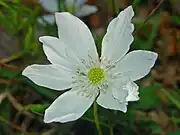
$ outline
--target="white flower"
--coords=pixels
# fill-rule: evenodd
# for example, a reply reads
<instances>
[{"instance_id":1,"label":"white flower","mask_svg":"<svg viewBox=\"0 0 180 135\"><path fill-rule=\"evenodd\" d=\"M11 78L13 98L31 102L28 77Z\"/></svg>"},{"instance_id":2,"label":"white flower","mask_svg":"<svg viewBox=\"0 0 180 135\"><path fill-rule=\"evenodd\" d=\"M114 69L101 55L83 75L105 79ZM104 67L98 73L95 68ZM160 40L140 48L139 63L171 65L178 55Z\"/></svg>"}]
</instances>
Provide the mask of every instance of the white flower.
<instances>
[{"instance_id":1,"label":"white flower","mask_svg":"<svg viewBox=\"0 0 180 135\"><path fill-rule=\"evenodd\" d=\"M99 59L94 40L87 26L80 20L76 17L68 13L56 13L55 15L58 31L59 38L48 36L44 36L39 39L43 44L43 48L46 55L51 64L47 65L31 65L24 70L22 74L26 76L38 85L46 87L60 91L71 88L72 89L60 96L55 100L45 112L44 121L47 123L55 121L56 122L66 122L75 120L81 117L92 104L95 100L101 106L105 108L126 112L128 101L135 101L139 100L138 94L138 86L133 81L140 79L149 73L150 70L154 65L157 58L157 54L153 52L141 50L138 50L127 53L133 40L132 33L134 29L134 26L131 22L132 17L135 15L131 5L119 14L117 18L113 19L107 28L107 32L102 42L102 47L101 58Z\"/></svg>"},{"instance_id":2,"label":"white flower","mask_svg":"<svg viewBox=\"0 0 180 135\"><path fill-rule=\"evenodd\" d=\"M65 3L64 3L66 7L69 12L73 12L76 16L81 17L87 16L93 13L97 12L97 7L95 6L85 4L86 0L65 0ZM39 0L40 3L44 8L45 9L51 13L57 12L58 10L58 0ZM54 14L49 14L51 15L45 15L41 17L50 24L53 24L55 21ZM44 24L43 20L40 18L38 19L39 23Z\"/></svg>"}]
</instances>

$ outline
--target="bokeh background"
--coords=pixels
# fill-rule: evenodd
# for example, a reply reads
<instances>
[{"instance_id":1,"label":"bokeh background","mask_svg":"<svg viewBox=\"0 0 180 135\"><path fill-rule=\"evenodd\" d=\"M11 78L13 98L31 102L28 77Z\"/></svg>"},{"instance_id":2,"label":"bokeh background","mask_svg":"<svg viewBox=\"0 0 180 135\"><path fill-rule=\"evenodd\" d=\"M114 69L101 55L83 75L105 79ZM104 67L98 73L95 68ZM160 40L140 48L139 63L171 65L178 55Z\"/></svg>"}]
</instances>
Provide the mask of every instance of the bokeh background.
<instances>
[{"instance_id":1,"label":"bokeh background","mask_svg":"<svg viewBox=\"0 0 180 135\"><path fill-rule=\"evenodd\" d=\"M137 82L140 87L140 100L129 104L127 113L103 109L99 106L100 125L103 130L103 135L180 135L180 0L87 0L85 4L93 5L98 9L84 16L78 15L88 26L92 31L99 53L101 49L101 41L105 33L108 24L118 13L129 5L133 5L136 14L133 19L136 28L134 32L135 41L131 46L131 50L140 49L147 50L151 50L159 54L158 60L149 75ZM76 121L64 124L56 123L47 124L43 123L43 115L44 111L55 98L61 94L61 92L53 91L36 85L26 78L20 74L26 66L35 63L43 64L48 62L42 49L42 45L38 42L38 37L42 35L48 35L57 36L56 26L51 17L50 20L43 17L53 15L54 9L53 5L44 5L41 0L0 0L0 135L97 135L92 108L89 109L83 117ZM67 6L66 0L57 0L57 11L69 11L76 15L75 10L71 7ZM81 8L84 4L80 4L77 8ZM55 0L48 0L50 3ZM89 10L84 13L90 12ZM48 9L48 7L53 9Z\"/></svg>"}]
</instances>

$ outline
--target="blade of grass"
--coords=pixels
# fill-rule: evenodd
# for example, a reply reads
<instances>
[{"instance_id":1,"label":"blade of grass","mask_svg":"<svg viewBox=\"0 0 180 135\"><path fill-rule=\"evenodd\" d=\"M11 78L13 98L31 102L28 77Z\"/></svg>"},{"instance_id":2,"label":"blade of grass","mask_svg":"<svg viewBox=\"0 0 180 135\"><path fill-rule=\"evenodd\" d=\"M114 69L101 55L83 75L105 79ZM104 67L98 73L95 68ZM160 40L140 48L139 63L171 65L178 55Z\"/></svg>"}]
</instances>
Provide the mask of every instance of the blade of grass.
<instances>
[{"instance_id":1,"label":"blade of grass","mask_svg":"<svg viewBox=\"0 0 180 135\"><path fill-rule=\"evenodd\" d=\"M175 104L180 111L180 103L177 99L172 96L172 94L171 94L164 89L162 89L162 91L167 97L168 98L174 103L174 106Z\"/></svg>"}]
</instances>

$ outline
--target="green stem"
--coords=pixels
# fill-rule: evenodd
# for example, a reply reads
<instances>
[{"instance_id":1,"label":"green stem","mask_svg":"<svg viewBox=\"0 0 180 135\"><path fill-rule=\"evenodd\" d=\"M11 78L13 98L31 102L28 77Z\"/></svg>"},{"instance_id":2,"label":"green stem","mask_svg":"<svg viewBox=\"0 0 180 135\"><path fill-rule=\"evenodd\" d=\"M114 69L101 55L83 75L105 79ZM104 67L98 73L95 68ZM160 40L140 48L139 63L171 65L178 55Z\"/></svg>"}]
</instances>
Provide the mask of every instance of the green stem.
<instances>
[{"instance_id":1,"label":"green stem","mask_svg":"<svg viewBox=\"0 0 180 135\"><path fill-rule=\"evenodd\" d=\"M111 126L110 128L110 135L114 135L113 132L113 128Z\"/></svg>"},{"instance_id":2,"label":"green stem","mask_svg":"<svg viewBox=\"0 0 180 135\"><path fill-rule=\"evenodd\" d=\"M14 54L7 58L1 59L0 62L3 63L7 63L14 60L19 58L23 56L23 53L21 52L17 52L19 53Z\"/></svg>"},{"instance_id":3,"label":"green stem","mask_svg":"<svg viewBox=\"0 0 180 135\"><path fill-rule=\"evenodd\" d=\"M118 1L116 0L114 0L114 7L116 15L120 14L119 13L119 8Z\"/></svg>"},{"instance_id":4,"label":"green stem","mask_svg":"<svg viewBox=\"0 0 180 135\"><path fill-rule=\"evenodd\" d=\"M81 119L88 121L92 123L95 123L95 121L87 117L81 117ZM99 123L102 127L103 126L107 128L111 128L111 126L100 121Z\"/></svg>"},{"instance_id":5,"label":"green stem","mask_svg":"<svg viewBox=\"0 0 180 135\"><path fill-rule=\"evenodd\" d=\"M95 101L93 106L93 110L95 121L96 127L99 135L103 135L102 132L100 125L99 119L98 116L98 107L96 101Z\"/></svg>"}]
</instances>

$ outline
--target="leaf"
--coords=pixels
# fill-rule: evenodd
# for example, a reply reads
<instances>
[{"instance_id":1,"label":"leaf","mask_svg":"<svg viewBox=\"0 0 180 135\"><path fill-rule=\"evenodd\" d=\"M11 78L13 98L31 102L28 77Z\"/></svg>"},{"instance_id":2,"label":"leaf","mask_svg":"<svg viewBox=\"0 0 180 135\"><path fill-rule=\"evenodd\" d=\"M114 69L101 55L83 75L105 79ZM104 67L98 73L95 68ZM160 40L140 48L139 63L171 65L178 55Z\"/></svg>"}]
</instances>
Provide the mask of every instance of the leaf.
<instances>
[{"instance_id":1,"label":"leaf","mask_svg":"<svg viewBox=\"0 0 180 135\"><path fill-rule=\"evenodd\" d=\"M178 24L180 24L180 17L178 16L170 16L170 20L171 19L173 23Z\"/></svg>"},{"instance_id":2,"label":"leaf","mask_svg":"<svg viewBox=\"0 0 180 135\"><path fill-rule=\"evenodd\" d=\"M134 0L132 5L134 6L132 7L135 7L142 1L140 0Z\"/></svg>"},{"instance_id":3,"label":"leaf","mask_svg":"<svg viewBox=\"0 0 180 135\"><path fill-rule=\"evenodd\" d=\"M180 103L179 99L180 95L179 96L178 92L172 91L174 92L169 92L163 89L162 90L162 91L171 102L175 105L176 105L179 110L180 110Z\"/></svg>"},{"instance_id":4,"label":"leaf","mask_svg":"<svg viewBox=\"0 0 180 135\"><path fill-rule=\"evenodd\" d=\"M23 21L19 26L18 30L20 31L21 30L27 29L30 25L34 25L35 24L40 13L40 8L39 7L35 8L31 13L31 16Z\"/></svg>"},{"instance_id":5,"label":"leaf","mask_svg":"<svg viewBox=\"0 0 180 135\"><path fill-rule=\"evenodd\" d=\"M91 109L90 107L82 117L82 119L87 120L94 120L93 111L93 107L91 107Z\"/></svg>"},{"instance_id":6,"label":"leaf","mask_svg":"<svg viewBox=\"0 0 180 135\"><path fill-rule=\"evenodd\" d=\"M47 108L48 108L49 104L43 104L45 105L39 104L30 104L32 105L28 105L30 110L33 112L37 114L43 114Z\"/></svg>"},{"instance_id":7,"label":"leaf","mask_svg":"<svg viewBox=\"0 0 180 135\"><path fill-rule=\"evenodd\" d=\"M25 38L25 39L24 43L25 41L24 46L23 48L26 50L24 51L28 51L31 47L32 43L34 40L34 30L31 25L30 27L29 25L28 31Z\"/></svg>"},{"instance_id":8,"label":"leaf","mask_svg":"<svg viewBox=\"0 0 180 135\"><path fill-rule=\"evenodd\" d=\"M158 21L152 25L152 30L147 42L145 42L144 46L146 50L149 50L153 48L153 44L156 37L158 33L159 23L159 21Z\"/></svg>"},{"instance_id":9,"label":"leaf","mask_svg":"<svg viewBox=\"0 0 180 135\"><path fill-rule=\"evenodd\" d=\"M34 90L42 96L43 96L49 99L50 100L54 100L57 96L57 92L50 90L46 88L35 85L34 83L29 80L25 78L22 79L22 83L24 83L30 85L33 89L34 87Z\"/></svg>"},{"instance_id":10,"label":"leaf","mask_svg":"<svg viewBox=\"0 0 180 135\"><path fill-rule=\"evenodd\" d=\"M16 71L5 69L7 68L0 68L0 72L1 76L8 78L13 78L19 75L21 73Z\"/></svg>"},{"instance_id":11,"label":"leaf","mask_svg":"<svg viewBox=\"0 0 180 135\"><path fill-rule=\"evenodd\" d=\"M168 132L167 135L180 135L180 130L176 130L178 131Z\"/></svg>"},{"instance_id":12,"label":"leaf","mask_svg":"<svg viewBox=\"0 0 180 135\"><path fill-rule=\"evenodd\" d=\"M1 120L2 118L8 120L9 120L11 115L10 111L11 113L11 107L7 98L5 99L4 99L0 105L1 111L0 109L0 114ZM7 135L9 134L8 130L9 132L9 125L6 124L5 121L0 121L0 134L3 135Z\"/></svg>"},{"instance_id":13,"label":"leaf","mask_svg":"<svg viewBox=\"0 0 180 135\"><path fill-rule=\"evenodd\" d=\"M14 29L12 23L9 23L12 21L9 21L7 17L1 12L0 13L0 24L9 32L13 33Z\"/></svg>"},{"instance_id":14,"label":"leaf","mask_svg":"<svg viewBox=\"0 0 180 135\"><path fill-rule=\"evenodd\" d=\"M162 131L161 127L153 121L151 120L143 120L138 123L140 128L147 130L151 130L151 134L160 134Z\"/></svg>"},{"instance_id":15,"label":"leaf","mask_svg":"<svg viewBox=\"0 0 180 135\"><path fill-rule=\"evenodd\" d=\"M49 104L31 104L26 106L25 106L22 111L22 112L26 112L30 110L31 111L34 113L38 114L39 115L43 115L43 114L47 108L48 108Z\"/></svg>"},{"instance_id":16,"label":"leaf","mask_svg":"<svg viewBox=\"0 0 180 135\"><path fill-rule=\"evenodd\" d=\"M153 85L155 86L149 86L142 88L141 87L139 91L140 93L140 100L135 103L132 103L132 107L136 108L137 109L144 109L142 110L152 109L157 107L160 106L161 102L161 100L158 94L157 95L157 91L162 87L158 85Z\"/></svg>"},{"instance_id":17,"label":"leaf","mask_svg":"<svg viewBox=\"0 0 180 135\"><path fill-rule=\"evenodd\" d=\"M9 8L8 4L5 3L7 2L0 1L0 5L4 7Z\"/></svg>"},{"instance_id":18,"label":"leaf","mask_svg":"<svg viewBox=\"0 0 180 135\"><path fill-rule=\"evenodd\" d=\"M151 128L152 132L152 134L160 134L162 131L161 127L157 124L156 123L152 123L149 127Z\"/></svg>"}]
</instances>

